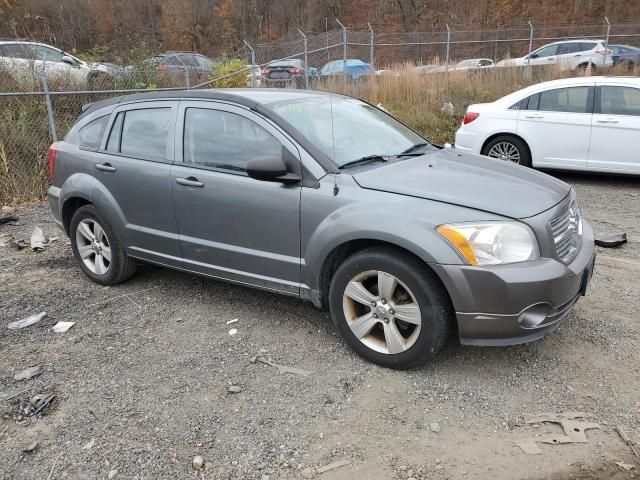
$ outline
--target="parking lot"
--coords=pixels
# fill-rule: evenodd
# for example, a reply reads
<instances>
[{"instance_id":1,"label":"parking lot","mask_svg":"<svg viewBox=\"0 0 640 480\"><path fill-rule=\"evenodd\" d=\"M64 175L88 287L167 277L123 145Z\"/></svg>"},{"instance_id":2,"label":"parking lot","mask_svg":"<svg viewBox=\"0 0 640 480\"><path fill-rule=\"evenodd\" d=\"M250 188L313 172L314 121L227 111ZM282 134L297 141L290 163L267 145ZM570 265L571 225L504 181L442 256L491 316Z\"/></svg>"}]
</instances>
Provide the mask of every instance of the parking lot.
<instances>
[{"instance_id":1,"label":"parking lot","mask_svg":"<svg viewBox=\"0 0 640 480\"><path fill-rule=\"evenodd\" d=\"M557 332L537 343L507 348L461 347L453 338L438 358L423 368L404 372L379 368L357 357L341 342L327 314L302 301L146 265L127 283L111 288L94 284L80 272L63 233L57 230L47 204L18 207L19 224L1 229L27 241L35 225L43 228L45 235L60 237L41 253L0 246L0 459L2 479L187 478L234 479L342 479L561 479L632 478L640 473L638 459L613 429L619 424L640 441L640 356L638 348L640 297L640 178L556 174L576 188L584 215L599 233L626 232L630 242L616 249L598 248L597 266L589 292ZM588 444L540 445L541 455L527 454L512 442L546 432L561 432L556 424L526 424L531 415L578 411L601 428L587 431ZM53 393L57 397L35 424L20 415L20 406L34 394ZM43 321L18 331L7 330L7 323L46 310ZM29 380L14 381L16 372L40 364L44 373ZM308 376L283 372L261 360L313 372ZM50 328L59 321L77 322L67 332L55 335ZM199 455L206 461L203 470L192 469L192 459ZM349 463L318 474L318 468L343 460ZM25 392L6 401L1 392ZM635 467L628 471L615 462Z\"/></svg>"}]
</instances>

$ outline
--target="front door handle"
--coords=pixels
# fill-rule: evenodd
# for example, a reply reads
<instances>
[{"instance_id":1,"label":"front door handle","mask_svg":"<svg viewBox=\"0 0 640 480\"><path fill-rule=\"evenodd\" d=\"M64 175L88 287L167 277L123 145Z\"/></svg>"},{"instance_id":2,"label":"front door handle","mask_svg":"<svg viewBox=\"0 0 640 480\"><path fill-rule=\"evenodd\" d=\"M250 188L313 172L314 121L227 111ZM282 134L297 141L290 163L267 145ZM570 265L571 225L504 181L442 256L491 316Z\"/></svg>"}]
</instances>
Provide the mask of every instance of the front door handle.
<instances>
[{"instance_id":1,"label":"front door handle","mask_svg":"<svg viewBox=\"0 0 640 480\"><path fill-rule=\"evenodd\" d=\"M543 118L543 115L538 113L526 113L525 116L525 118Z\"/></svg>"},{"instance_id":2,"label":"front door handle","mask_svg":"<svg viewBox=\"0 0 640 480\"><path fill-rule=\"evenodd\" d=\"M190 176L191 177L183 178L176 178L176 183L180 184L181 185L192 187L196 187L200 188L204 187L204 183L200 182L196 177Z\"/></svg>"},{"instance_id":3,"label":"front door handle","mask_svg":"<svg viewBox=\"0 0 640 480\"><path fill-rule=\"evenodd\" d=\"M619 120L614 118L608 117L598 117L596 121L600 123L619 123Z\"/></svg>"},{"instance_id":4,"label":"front door handle","mask_svg":"<svg viewBox=\"0 0 640 480\"><path fill-rule=\"evenodd\" d=\"M114 168L110 163L106 163L102 164L97 164L95 165L96 169L107 172L115 172L116 170L115 166Z\"/></svg>"}]
</instances>

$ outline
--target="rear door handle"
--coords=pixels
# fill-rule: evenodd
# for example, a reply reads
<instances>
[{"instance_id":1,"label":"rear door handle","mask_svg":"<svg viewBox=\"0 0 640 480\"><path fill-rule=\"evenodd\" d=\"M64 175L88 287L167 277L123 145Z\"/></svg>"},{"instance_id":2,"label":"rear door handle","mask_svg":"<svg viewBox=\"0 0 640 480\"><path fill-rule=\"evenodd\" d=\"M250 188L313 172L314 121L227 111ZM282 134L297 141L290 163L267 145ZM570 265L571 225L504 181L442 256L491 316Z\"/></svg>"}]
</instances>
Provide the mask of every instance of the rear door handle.
<instances>
[{"instance_id":1,"label":"rear door handle","mask_svg":"<svg viewBox=\"0 0 640 480\"><path fill-rule=\"evenodd\" d=\"M191 177L183 178L176 178L176 183L177 183L184 186L195 187L201 188L204 187L204 183L200 182L196 177L190 176Z\"/></svg>"},{"instance_id":2,"label":"rear door handle","mask_svg":"<svg viewBox=\"0 0 640 480\"><path fill-rule=\"evenodd\" d=\"M543 115L538 113L526 113L525 116L525 118L543 118Z\"/></svg>"},{"instance_id":3,"label":"rear door handle","mask_svg":"<svg viewBox=\"0 0 640 480\"><path fill-rule=\"evenodd\" d=\"M614 118L608 117L599 117L601 118L597 118L597 122L602 123L619 123L619 120Z\"/></svg>"},{"instance_id":4,"label":"rear door handle","mask_svg":"<svg viewBox=\"0 0 640 480\"><path fill-rule=\"evenodd\" d=\"M105 164L97 164L95 165L96 169L107 172L115 172L116 170L116 168L112 166L112 165L108 163L103 163Z\"/></svg>"}]
</instances>

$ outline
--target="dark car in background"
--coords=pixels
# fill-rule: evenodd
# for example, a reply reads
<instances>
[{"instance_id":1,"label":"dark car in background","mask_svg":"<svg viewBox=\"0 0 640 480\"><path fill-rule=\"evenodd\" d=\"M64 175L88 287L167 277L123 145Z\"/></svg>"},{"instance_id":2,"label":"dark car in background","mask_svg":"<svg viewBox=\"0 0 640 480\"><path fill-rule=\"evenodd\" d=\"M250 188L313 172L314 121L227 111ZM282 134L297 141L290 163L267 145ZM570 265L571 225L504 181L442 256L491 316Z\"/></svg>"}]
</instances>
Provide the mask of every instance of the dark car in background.
<instances>
[{"instance_id":1,"label":"dark car in background","mask_svg":"<svg viewBox=\"0 0 640 480\"><path fill-rule=\"evenodd\" d=\"M304 62L299 59L285 59L271 62L264 66L261 70L261 78L265 85L270 87L289 86L293 84L298 87L304 86L305 72ZM308 76L316 76L318 72L317 68L308 66Z\"/></svg>"},{"instance_id":2,"label":"dark car in background","mask_svg":"<svg viewBox=\"0 0 640 480\"><path fill-rule=\"evenodd\" d=\"M612 58L614 66L622 64L622 65L626 65L631 69L640 63L640 48L632 46L626 45L609 45L608 47L612 52Z\"/></svg>"},{"instance_id":3,"label":"dark car in background","mask_svg":"<svg viewBox=\"0 0 640 480\"><path fill-rule=\"evenodd\" d=\"M363 62L362 60L356 59L348 59L346 60L337 60L329 62L323 66L320 72L320 76L325 77L346 75L353 80L357 80L370 75L374 75L375 72L371 64Z\"/></svg>"},{"instance_id":4,"label":"dark car in background","mask_svg":"<svg viewBox=\"0 0 640 480\"><path fill-rule=\"evenodd\" d=\"M213 60L203 55L196 52L166 52L166 53L153 56L147 60L147 64L166 74L180 76L184 77L186 68L190 76L198 79L202 79L206 78L213 68Z\"/></svg>"}]
</instances>

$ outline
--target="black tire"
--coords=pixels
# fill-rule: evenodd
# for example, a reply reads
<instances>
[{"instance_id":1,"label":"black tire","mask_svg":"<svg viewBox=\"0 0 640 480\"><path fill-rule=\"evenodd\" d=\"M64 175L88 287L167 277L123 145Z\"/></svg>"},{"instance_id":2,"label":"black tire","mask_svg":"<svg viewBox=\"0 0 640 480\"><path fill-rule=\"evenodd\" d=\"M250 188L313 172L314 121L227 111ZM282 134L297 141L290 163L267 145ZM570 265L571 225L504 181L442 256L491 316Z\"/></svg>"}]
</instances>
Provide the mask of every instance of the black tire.
<instances>
[{"instance_id":1,"label":"black tire","mask_svg":"<svg viewBox=\"0 0 640 480\"><path fill-rule=\"evenodd\" d=\"M453 312L448 294L435 274L411 255L394 249L374 247L363 250L350 256L338 267L332 279L329 291L329 304L331 317L337 329L346 343L359 355L370 362L393 369L406 369L422 365L432 358L440 351L448 337L453 320ZM349 326L343 308L343 296L348 283L358 275L371 270L382 271L394 276L411 291L420 309L421 327L414 344L400 353L391 354L378 352L366 345L356 337Z\"/></svg>"},{"instance_id":2,"label":"black tire","mask_svg":"<svg viewBox=\"0 0 640 480\"><path fill-rule=\"evenodd\" d=\"M591 70L592 74L596 74L594 73L598 70L597 69L596 65L588 63L584 63L579 65L578 65L577 69L578 73L582 74L586 71L589 66L590 64L591 66Z\"/></svg>"},{"instance_id":3,"label":"black tire","mask_svg":"<svg viewBox=\"0 0 640 480\"><path fill-rule=\"evenodd\" d=\"M500 143L507 143L512 145L517 149L520 159L518 163L523 166L531 167L531 156L528 147L524 141L519 138L512 135L501 135L494 138L483 147L481 154L489 157L489 153L494 146Z\"/></svg>"},{"instance_id":4,"label":"black tire","mask_svg":"<svg viewBox=\"0 0 640 480\"><path fill-rule=\"evenodd\" d=\"M104 216L92 205L85 205L78 209L73 215L70 225L70 237L72 249L75 257L84 273L92 280L97 283L103 285L114 285L125 281L131 277L135 272L137 265L135 261L126 255L122 243L108 219ZM91 271L85 264L81 258L79 253L76 235L78 226L82 221L87 219L97 222L104 231L109 243L111 254L111 260L107 272L101 275Z\"/></svg>"}]
</instances>

